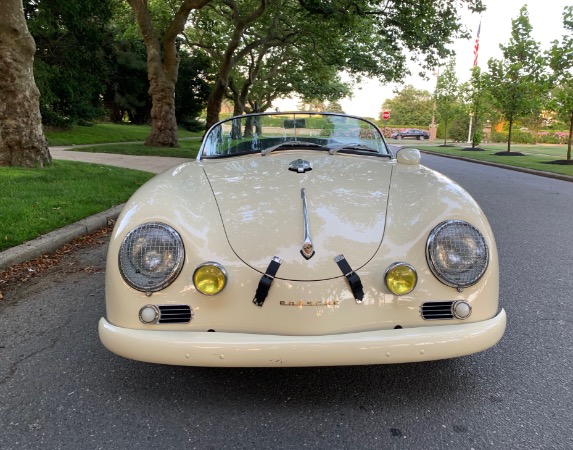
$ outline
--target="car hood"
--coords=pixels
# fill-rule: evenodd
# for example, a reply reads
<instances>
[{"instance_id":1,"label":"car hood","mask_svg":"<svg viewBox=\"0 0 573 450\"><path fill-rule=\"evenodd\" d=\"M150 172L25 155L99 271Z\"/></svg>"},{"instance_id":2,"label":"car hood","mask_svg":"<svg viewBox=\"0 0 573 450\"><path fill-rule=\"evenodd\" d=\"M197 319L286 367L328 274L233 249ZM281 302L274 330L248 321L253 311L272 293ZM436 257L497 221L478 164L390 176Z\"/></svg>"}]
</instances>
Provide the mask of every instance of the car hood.
<instances>
[{"instance_id":1,"label":"car hood","mask_svg":"<svg viewBox=\"0 0 573 450\"><path fill-rule=\"evenodd\" d=\"M380 245L384 231L389 187L393 164L385 158L347 155L331 155L321 152L292 152L288 151L263 157L258 155L231 159L206 161L204 168L217 203L228 241L236 255L246 264L263 273L274 256L280 257L283 261L276 278L292 280L320 280L338 277L343 275L334 260L337 255L343 254L354 271L363 266L373 257ZM301 193L303 187L306 193L310 234L316 253L307 261L301 254L304 235L303 203ZM302 173L289 170L289 163L301 158L311 164L312 170Z\"/></svg>"}]
</instances>

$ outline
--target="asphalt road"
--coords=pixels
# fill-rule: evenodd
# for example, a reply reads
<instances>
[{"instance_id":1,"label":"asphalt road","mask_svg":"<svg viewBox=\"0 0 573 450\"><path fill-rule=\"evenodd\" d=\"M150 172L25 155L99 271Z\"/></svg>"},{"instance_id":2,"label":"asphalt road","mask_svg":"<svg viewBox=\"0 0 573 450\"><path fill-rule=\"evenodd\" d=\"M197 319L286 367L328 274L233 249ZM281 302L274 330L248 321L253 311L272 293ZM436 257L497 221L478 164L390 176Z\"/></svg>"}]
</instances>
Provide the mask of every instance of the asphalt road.
<instances>
[{"instance_id":1,"label":"asphalt road","mask_svg":"<svg viewBox=\"0 0 573 450\"><path fill-rule=\"evenodd\" d=\"M0 449L185 448L285 448L546 449L573 449L573 324L571 308L573 281L571 233L573 184L470 163L423 155L423 162L461 183L478 200L488 216L496 235L501 261L501 297L509 318L507 333L499 345L483 353L447 361L386 366L285 369L214 369L162 366L129 361L109 353L99 344L96 321L104 314L104 269L105 242L69 256L54 273L7 293L0 305Z\"/></svg>"}]
</instances>

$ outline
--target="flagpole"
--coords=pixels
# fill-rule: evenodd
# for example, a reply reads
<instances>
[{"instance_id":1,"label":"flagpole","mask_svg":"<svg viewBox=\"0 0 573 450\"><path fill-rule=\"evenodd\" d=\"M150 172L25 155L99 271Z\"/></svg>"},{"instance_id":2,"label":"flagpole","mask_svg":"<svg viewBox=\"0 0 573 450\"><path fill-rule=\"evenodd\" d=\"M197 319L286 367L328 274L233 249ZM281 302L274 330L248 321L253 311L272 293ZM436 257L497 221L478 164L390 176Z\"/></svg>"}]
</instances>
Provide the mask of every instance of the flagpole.
<instances>
[{"instance_id":1,"label":"flagpole","mask_svg":"<svg viewBox=\"0 0 573 450\"><path fill-rule=\"evenodd\" d=\"M474 60L473 65L474 67L478 65L478 57L479 43L481 27L481 17L480 20L477 32L476 40L474 46ZM469 130L468 133L468 137L467 144L472 143L472 147L473 145L473 139L471 139L472 133L472 124L473 116L470 112Z\"/></svg>"}]
</instances>

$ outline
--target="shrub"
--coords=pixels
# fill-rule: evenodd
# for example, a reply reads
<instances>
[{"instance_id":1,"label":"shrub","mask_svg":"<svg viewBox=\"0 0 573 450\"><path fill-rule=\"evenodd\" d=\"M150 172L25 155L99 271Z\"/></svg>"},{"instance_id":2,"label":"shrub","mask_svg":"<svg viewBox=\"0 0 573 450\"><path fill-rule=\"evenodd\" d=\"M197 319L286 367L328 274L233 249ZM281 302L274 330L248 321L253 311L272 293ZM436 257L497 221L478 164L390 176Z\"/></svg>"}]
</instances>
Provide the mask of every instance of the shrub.
<instances>
[{"instance_id":1,"label":"shrub","mask_svg":"<svg viewBox=\"0 0 573 450\"><path fill-rule=\"evenodd\" d=\"M456 142L466 142L468 137L469 127L469 116L465 115L458 115L452 121L449 127L448 134L450 139Z\"/></svg>"},{"instance_id":2,"label":"shrub","mask_svg":"<svg viewBox=\"0 0 573 450\"><path fill-rule=\"evenodd\" d=\"M199 132L205 129L205 123L202 121L196 118L185 118L179 122L179 125L183 128L189 131L194 132Z\"/></svg>"},{"instance_id":3,"label":"shrub","mask_svg":"<svg viewBox=\"0 0 573 450\"><path fill-rule=\"evenodd\" d=\"M536 142L536 140L531 132L523 131L516 130L512 132L512 143L525 144L532 144ZM508 140L508 132L504 131L499 132L491 131L491 143L506 143Z\"/></svg>"},{"instance_id":4,"label":"shrub","mask_svg":"<svg viewBox=\"0 0 573 450\"><path fill-rule=\"evenodd\" d=\"M508 133L506 132L499 132L495 131L492 129L490 137L490 142L495 143L502 143L507 142L507 137Z\"/></svg>"}]
</instances>

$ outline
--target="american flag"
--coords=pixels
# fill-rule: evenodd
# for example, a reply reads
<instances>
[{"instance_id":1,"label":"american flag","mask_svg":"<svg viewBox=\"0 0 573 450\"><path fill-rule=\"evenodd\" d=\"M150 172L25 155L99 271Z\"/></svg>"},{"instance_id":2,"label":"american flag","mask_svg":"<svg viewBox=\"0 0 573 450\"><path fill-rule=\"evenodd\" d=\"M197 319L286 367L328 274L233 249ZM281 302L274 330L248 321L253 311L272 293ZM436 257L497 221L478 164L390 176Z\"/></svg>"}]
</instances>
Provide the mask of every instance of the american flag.
<instances>
[{"instance_id":1,"label":"american flag","mask_svg":"<svg viewBox=\"0 0 573 450\"><path fill-rule=\"evenodd\" d=\"M479 42L481 26L481 21L480 21L477 32L477 35L474 47L474 61L473 65L476 66L477 66L478 62L478 58Z\"/></svg>"}]
</instances>

